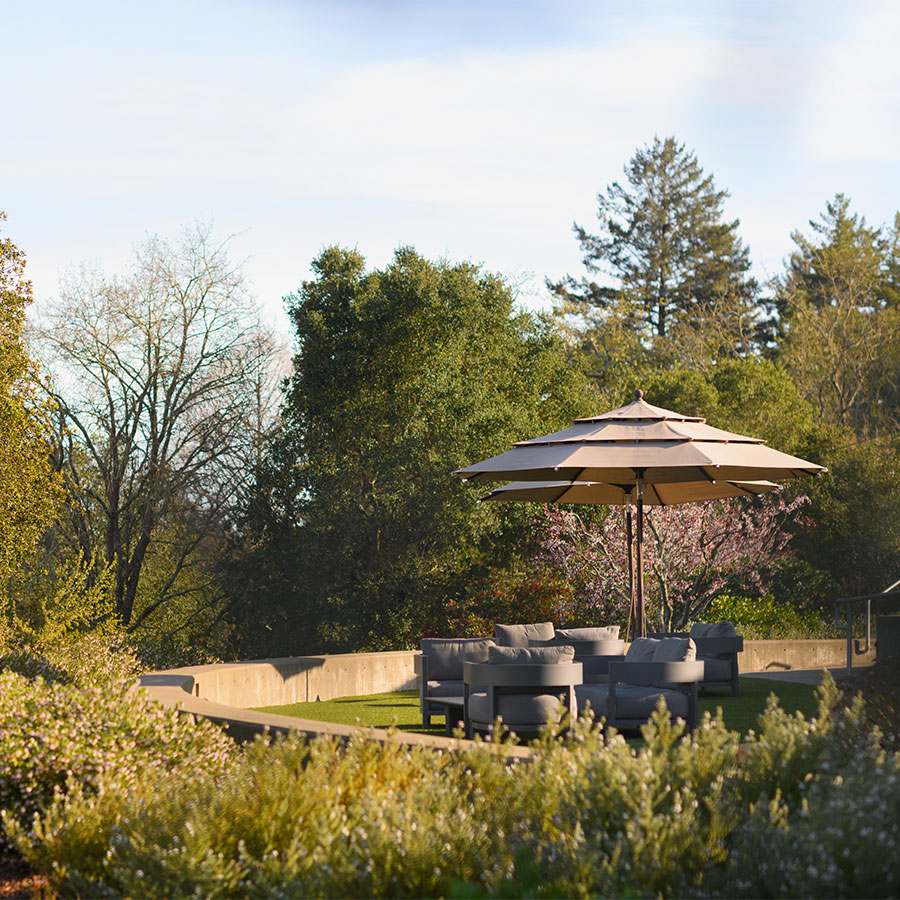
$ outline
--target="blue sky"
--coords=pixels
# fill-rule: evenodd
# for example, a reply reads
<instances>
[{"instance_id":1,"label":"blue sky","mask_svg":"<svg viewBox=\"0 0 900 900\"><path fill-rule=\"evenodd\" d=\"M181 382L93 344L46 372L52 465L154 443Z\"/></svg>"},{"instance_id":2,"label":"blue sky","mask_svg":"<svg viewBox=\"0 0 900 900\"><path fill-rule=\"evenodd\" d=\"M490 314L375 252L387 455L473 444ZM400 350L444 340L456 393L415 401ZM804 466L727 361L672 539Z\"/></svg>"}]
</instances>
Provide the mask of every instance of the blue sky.
<instances>
[{"instance_id":1,"label":"blue sky","mask_svg":"<svg viewBox=\"0 0 900 900\"><path fill-rule=\"evenodd\" d=\"M571 223L593 226L596 194L617 178L636 147L671 133L695 151L702 166L731 194L725 213L737 219L761 280L778 273L791 248L790 233L817 216L839 190L872 225L891 221L900 204L900 9L894 0L747 2L469 0L329 0L47 2L23 0L5 5L0 77L6 101L0 153L0 207L10 215L3 232L26 251L38 299L52 299L60 273L89 261L111 273L125 268L133 245L149 232L172 237L187 223L212 220L218 236L234 235L231 246L269 320L287 331L281 299L309 276L309 261L332 242L359 248L373 266L384 266L397 246L411 243L427 256L476 261L515 280L526 304L546 304L543 279L582 271Z\"/></svg>"}]
</instances>

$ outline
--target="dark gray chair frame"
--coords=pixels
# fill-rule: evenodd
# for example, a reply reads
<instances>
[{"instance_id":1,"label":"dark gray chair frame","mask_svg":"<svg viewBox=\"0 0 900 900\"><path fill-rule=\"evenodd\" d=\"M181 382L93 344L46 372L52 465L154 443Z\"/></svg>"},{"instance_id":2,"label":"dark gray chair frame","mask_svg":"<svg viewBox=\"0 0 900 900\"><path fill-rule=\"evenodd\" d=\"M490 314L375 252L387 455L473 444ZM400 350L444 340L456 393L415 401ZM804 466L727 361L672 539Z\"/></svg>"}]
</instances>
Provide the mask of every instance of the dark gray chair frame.
<instances>
[{"instance_id":1,"label":"dark gray chair frame","mask_svg":"<svg viewBox=\"0 0 900 900\"><path fill-rule=\"evenodd\" d=\"M449 716L450 712L446 704L440 704L429 699L427 691L429 678L428 673L429 660L427 654L419 653L414 658L414 671L417 678L420 705L423 727L431 727L431 715Z\"/></svg>"},{"instance_id":2,"label":"dark gray chair frame","mask_svg":"<svg viewBox=\"0 0 900 900\"><path fill-rule=\"evenodd\" d=\"M738 696L739 690L739 675L738 654L743 651L744 641L743 636L729 636L702 638L693 638L696 646L696 653L698 660L707 657L714 657L719 658L725 655L730 663L731 674L729 679L716 681L704 679L701 684L701 688L714 687L731 687L732 696ZM689 633L672 633L649 633L648 637L659 638L672 637L689 638Z\"/></svg>"},{"instance_id":3,"label":"dark gray chair frame","mask_svg":"<svg viewBox=\"0 0 900 900\"><path fill-rule=\"evenodd\" d=\"M559 637L548 641L529 640L529 646L572 646L575 652L575 661L583 663L584 683L606 683L608 679L609 664L613 661L623 659L625 652L625 641L620 639L596 640L569 640Z\"/></svg>"},{"instance_id":4,"label":"dark gray chair frame","mask_svg":"<svg viewBox=\"0 0 900 900\"><path fill-rule=\"evenodd\" d=\"M609 667L609 686L607 724L619 728L634 728L645 724L647 719L624 718L617 715L616 702L616 684L640 685L667 690L679 690L688 695L688 709L687 724L692 730L698 726L698 685L702 681L705 667L702 661L664 662L641 662L613 661Z\"/></svg>"},{"instance_id":5,"label":"dark gray chair frame","mask_svg":"<svg viewBox=\"0 0 900 900\"><path fill-rule=\"evenodd\" d=\"M498 717L498 698L506 693L537 694L555 693L559 688L559 695L568 710L577 710L574 687L583 683L583 671L581 662L532 664L509 664L464 662L464 721L466 737L471 739L474 730L469 711L469 695L473 687L486 689L491 705L491 719L481 730L487 730ZM504 725L511 730L533 728L531 722L526 726L521 723L503 721Z\"/></svg>"}]
</instances>

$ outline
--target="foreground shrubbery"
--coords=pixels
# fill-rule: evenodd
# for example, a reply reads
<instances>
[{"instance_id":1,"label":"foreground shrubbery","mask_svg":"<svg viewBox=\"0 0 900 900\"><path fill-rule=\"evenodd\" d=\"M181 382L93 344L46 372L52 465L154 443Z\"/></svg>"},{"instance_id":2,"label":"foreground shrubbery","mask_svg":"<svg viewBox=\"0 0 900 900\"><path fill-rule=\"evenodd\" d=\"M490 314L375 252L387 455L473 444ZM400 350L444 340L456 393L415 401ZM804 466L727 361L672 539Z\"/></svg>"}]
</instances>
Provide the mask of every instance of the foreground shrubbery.
<instances>
[{"instance_id":1,"label":"foreground shrubbery","mask_svg":"<svg viewBox=\"0 0 900 900\"><path fill-rule=\"evenodd\" d=\"M548 735L536 745L534 761L509 765L488 747L462 754L380 745L361 736L343 748L324 738L309 744L294 738L249 746L231 774L202 765L170 771L151 766L136 784L109 773L90 791L74 786L36 820L32 836L21 826L12 829L23 852L65 896L492 896L613 896L641 894L672 896L894 896L900 867L900 770L897 758L882 751L877 734L861 728L859 705L842 710L832 683L823 687L819 715L812 721L783 713L773 702L744 748L719 720L707 719L692 737L683 737L661 717L645 729L646 748L635 751L618 736L606 737L583 721L571 738Z\"/></svg>"},{"instance_id":2,"label":"foreground shrubbery","mask_svg":"<svg viewBox=\"0 0 900 900\"><path fill-rule=\"evenodd\" d=\"M207 721L196 721L148 700L143 694L109 686L90 688L28 679L15 673L0 674L0 731L3 749L0 755L0 808L5 824L16 824L21 835L29 834L35 813L46 809L58 795L73 789L90 796L110 782L117 791L130 792L147 779L156 784L169 773L185 766L190 772L201 769L217 777L223 774L235 758L235 746L220 728ZM5 838L0 836L0 849L6 849Z\"/></svg>"}]
</instances>

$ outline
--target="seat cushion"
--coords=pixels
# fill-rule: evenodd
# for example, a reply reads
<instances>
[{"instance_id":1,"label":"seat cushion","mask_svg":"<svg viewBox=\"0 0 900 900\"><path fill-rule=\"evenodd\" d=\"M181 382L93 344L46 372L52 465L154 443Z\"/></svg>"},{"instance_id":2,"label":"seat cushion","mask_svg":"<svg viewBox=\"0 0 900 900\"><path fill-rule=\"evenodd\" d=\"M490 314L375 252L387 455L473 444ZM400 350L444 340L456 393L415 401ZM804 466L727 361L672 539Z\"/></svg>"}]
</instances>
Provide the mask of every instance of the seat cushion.
<instances>
[{"instance_id":1,"label":"seat cushion","mask_svg":"<svg viewBox=\"0 0 900 900\"><path fill-rule=\"evenodd\" d=\"M657 708L660 698L664 698L668 709L671 715L686 718L689 710L689 700L686 694L680 691L651 686L616 684L616 720L638 719L647 720ZM598 684L576 686L575 690L579 713L583 712L588 702L596 716L609 716L609 685Z\"/></svg>"},{"instance_id":2,"label":"seat cushion","mask_svg":"<svg viewBox=\"0 0 900 900\"><path fill-rule=\"evenodd\" d=\"M531 648L522 647L494 646L489 649L488 660L489 664L555 664L572 662L574 658L574 649L570 646L562 646Z\"/></svg>"},{"instance_id":3,"label":"seat cushion","mask_svg":"<svg viewBox=\"0 0 900 900\"><path fill-rule=\"evenodd\" d=\"M732 664L731 659L722 659L714 657L707 657L705 656L700 658L704 663L704 682L732 681Z\"/></svg>"},{"instance_id":4,"label":"seat cushion","mask_svg":"<svg viewBox=\"0 0 900 900\"><path fill-rule=\"evenodd\" d=\"M657 645L661 642L662 639L642 637L632 641L624 657L626 661L633 662L649 662L653 660L653 654Z\"/></svg>"},{"instance_id":5,"label":"seat cushion","mask_svg":"<svg viewBox=\"0 0 900 900\"><path fill-rule=\"evenodd\" d=\"M620 626L614 625L611 626L558 629L556 632L556 639L582 641L602 641L617 640L619 637Z\"/></svg>"},{"instance_id":6,"label":"seat cushion","mask_svg":"<svg viewBox=\"0 0 900 900\"><path fill-rule=\"evenodd\" d=\"M548 721L548 716L557 722L566 708L557 695L549 694L521 694L517 693L505 694L497 695L497 711L507 726L513 729L525 729L536 730ZM488 726L494 722L487 692L478 691L469 694L469 718L475 725Z\"/></svg>"},{"instance_id":7,"label":"seat cushion","mask_svg":"<svg viewBox=\"0 0 900 900\"><path fill-rule=\"evenodd\" d=\"M696 645L693 639L669 637L659 640L653 651L651 662L671 662L692 661L696 660Z\"/></svg>"},{"instance_id":8,"label":"seat cushion","mask_svg":"<svg viewBox=\"0 0 900 900\"><path fill-rule=\"evenodd\" d=\"M451 680L461 681L463 677L463 661L469 661L482 663L487 661L489 648L495 645L493 639L463 638L442 639L434 638L426 638L421 641L420 646L423 654L428 657L428 680L440 681Z\"/></svg>"},{"instance_id":9,"label":"seat cushion","mask_svg":"<svg viewBox=\"0 0 900 900\"><path fill-rule=\"evenodd\" d=\"M555 633L553 622L543 622L542 623L503 625L494 624L494 639L498 645L511 647L529 647L529 640L553 640Z\"/></svg>"},{"instance_id":10,"label":"seat cushion","mask_svg":"<svg viewBox=\"0 0 900 900\"><path fill-rule=\"evenodd\" d=\"M435 681L429 680L427 684L427 690L426 697L434 697L463 696L464 692L464 682L455 680Z\"/></svg>"}]
</instances>

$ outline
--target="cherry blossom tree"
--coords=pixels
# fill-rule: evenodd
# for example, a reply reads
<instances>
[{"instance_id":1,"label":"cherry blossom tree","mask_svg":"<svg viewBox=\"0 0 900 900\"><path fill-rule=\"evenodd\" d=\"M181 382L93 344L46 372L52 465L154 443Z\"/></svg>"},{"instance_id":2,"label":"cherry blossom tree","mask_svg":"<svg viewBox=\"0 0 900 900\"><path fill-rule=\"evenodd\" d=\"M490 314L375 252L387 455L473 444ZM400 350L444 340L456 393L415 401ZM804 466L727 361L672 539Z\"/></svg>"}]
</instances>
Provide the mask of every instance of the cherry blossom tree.
<instances>
[{"instance_id":1,"label":"cherry blossom tree","mask_svg":"<svg viewBox=\"0 0 900 900\"><path fill-rule=\"evenodd\" d=\"M809 498L802 496L789 502L777 492L751 502L731 500L655 508L645 513L644 572L649 611L656 619L659 632L679 630L698 620L715 598L732 591L764 593L767 579L777 562L791 555L789 542L797 527L811 524L801 511ZM537 560L563 575L573 585L580 604L596 609L597 624L626 624L630 602L624 517L622 510L612 510L599 524L588 516L554 506L546 510L544 532L538 545Z\"/></svg>"}]
</instances>

